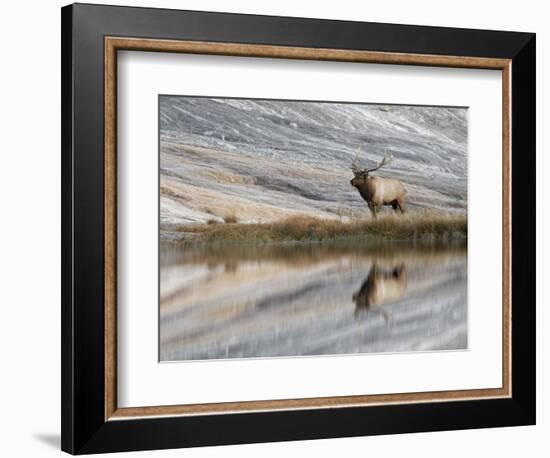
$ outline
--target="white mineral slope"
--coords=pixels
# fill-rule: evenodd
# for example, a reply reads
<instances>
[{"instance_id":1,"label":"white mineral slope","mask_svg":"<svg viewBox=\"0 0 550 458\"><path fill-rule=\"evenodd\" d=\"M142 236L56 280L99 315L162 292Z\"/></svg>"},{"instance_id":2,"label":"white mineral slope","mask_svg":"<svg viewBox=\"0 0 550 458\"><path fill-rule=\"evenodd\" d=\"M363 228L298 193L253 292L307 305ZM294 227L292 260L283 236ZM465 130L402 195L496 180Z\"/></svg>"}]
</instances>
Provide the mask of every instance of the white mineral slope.
<instances>
[{"instance_id":1,"label":"white mineral slope","mask_svg":"<svg viewBox=\"0 0 550 458\"><path fill-rule=\"evenodd\" d=\"M161 227L165 232L174 224L204 223L211 219L220 220L230 215L242 222L268 222L299 213L328 218L346 218L352 215L368 215L365 203L349 182L352 176L349 166L359 150L360 162L366 167L373 167L386 152L393 154L394 162L378 174L403 180L407 191L407 204L409 209L427 209L464 214L467 209L467 108L427 107L208 98L174 96L160 96L160 139Z\"/></svg>"}]
</instances>

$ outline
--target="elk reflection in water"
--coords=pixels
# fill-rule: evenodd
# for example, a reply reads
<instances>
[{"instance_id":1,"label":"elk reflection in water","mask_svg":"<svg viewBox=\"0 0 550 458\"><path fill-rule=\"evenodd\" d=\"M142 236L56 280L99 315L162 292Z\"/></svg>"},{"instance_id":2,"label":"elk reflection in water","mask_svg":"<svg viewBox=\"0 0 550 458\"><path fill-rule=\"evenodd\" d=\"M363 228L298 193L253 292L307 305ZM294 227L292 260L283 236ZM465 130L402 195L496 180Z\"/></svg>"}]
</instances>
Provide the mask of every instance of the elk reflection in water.
<instances>
[{"instance_id":1,"label":"elk reflection in water","mask_svg":"<svg viewBox=\"0 0 550 458\"><path fill-rule=\"evenodd\" d=\"M387 269L374 263L371 268L368 275L358 291L353 294L352 298L356 305L355 313L357 317L361 311L370 311L379 312L383 315L386 322L390 322L390 315L382 306L396 302L404 296L407 286L406 268L404 264Z\"/></svg>"},{"instance_id":2,"label":"elk reflection in water","mask_svg":"<svg viewBox=\"0 0 550 458\"><path fill-rule=\"evenodd\" d=\"M465 247L408 246L403 244L377 246L354 244L298 244L234 245L210 247L188 245L176 250L173 246L161 251L160 294L160 357L164 361L260 357L271 357L432 350L465 349L467 344L467 267Z\"/></svg>"}]
</instances>

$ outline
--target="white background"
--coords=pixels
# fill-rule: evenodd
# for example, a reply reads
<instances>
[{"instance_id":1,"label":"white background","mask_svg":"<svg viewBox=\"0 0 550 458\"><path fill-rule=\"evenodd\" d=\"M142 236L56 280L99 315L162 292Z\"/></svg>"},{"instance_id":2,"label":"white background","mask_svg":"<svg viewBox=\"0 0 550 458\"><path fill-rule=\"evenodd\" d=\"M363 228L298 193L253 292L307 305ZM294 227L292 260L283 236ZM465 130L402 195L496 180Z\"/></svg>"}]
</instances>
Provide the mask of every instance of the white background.
<instances>
[{"instance_id":1,"label":"white background","mask_svg":"<svg viewBox=\"0 0 550 458\"><path fill-rule=\"evenodd\" d=\"M502 132L501 110L502 88L500 71L485 70L396 66L334 62L318 62L134 52L124 52L119 56L117 75L119 80L118 103L118 267L118 400L121 407L276 399L502 387L501 346L502 342L501 319L501 184ZM208 95L413 104L469 106L468 154L469 196L484 195L484 200L471 198L468 206L469 220L468 233L469 351L417 352L412 354L344 355L325 357L276 358L169 363L158 364L158 126L158 93L167 94Z\"/></svg>"},{"instance_id":2,"label":"white background","mask_svg":"<svg viewBox=\"0 0 550 458\"><path fill-rule=\"evenodd\" d=\"M1 80L0 190L2 215L0 243L0 264L2 271L0 337L2 355L2 376L0 380L1 430L0 452L3 456L42 457L59 456L60 280L60 7L63 3L56 1L27 1L4 4L0 18L0 30L3 46ZM537 31L538 87L537 125L538 129L538 340L538 425L533 427L464 431L195 449L134 453L125 456L249 457L264 456L363 456L367 455L440 457L491 456L548 456L550 429L550 402L545 387L550 358L549 339L542 334L550 325L550 316L542 306L550 300L550 287L547 280L549 268L542 265L550 262L550 244L545 243L541 235L550 228L549 210L550 188L541 181L550 175L550 160L543 158L543 118L550 108L549 92L542 87L544 67L547 63L543 58L550 46L550 16L540 0L484 2L464 0L457 2L390 0L383 2L358 2L353 0L302 2L283 0L267 2L237 0L155 1L132 0L132 4L137 5L281 15L479 28ZM110 4L124 4L115 0L109 0Z\"/></svg>"}]
</instances>

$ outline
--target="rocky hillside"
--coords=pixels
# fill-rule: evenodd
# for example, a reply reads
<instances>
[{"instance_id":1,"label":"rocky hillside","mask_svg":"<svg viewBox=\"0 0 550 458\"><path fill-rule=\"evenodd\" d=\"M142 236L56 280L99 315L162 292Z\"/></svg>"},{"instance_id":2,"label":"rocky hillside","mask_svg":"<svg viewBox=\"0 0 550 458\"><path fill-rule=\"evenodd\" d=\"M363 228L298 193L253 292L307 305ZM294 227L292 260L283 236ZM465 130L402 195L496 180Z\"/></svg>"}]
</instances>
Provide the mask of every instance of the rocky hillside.
<instances>
[{"instance_id":1,"label":"rocky hillside","mask_svg":"<svg viewBox=\"0 0 550 458\"><path fill-rule=\"evenodd\" d=\"M174 224L204 223L210 220L218 221L233 217L242 222L266 222L296 214L304 214L329 218L344 218L368 214L366 204L349 182L352 176L349 166L356 154L364 167L373 167L387 151L393 155L394 161L377 174L403 180L407 191L408 209L429 209L465 213L467 206L467 108L455 108L229 99L174 96L160 96L160 140L161 228L168 230Z\"/></svg>"}]
</instances>

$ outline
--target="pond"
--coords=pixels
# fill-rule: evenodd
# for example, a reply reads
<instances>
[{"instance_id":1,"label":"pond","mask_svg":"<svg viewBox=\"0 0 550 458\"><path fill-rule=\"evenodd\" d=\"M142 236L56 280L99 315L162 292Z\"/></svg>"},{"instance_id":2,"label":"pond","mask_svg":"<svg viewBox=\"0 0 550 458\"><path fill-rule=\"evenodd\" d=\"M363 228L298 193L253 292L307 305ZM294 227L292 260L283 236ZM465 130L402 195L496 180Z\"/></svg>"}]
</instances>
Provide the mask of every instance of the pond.
<instances>
[{"instance_id":1,"label":"pond","mask_svg":"<svg viewBox=\"0 0 550 458\"><path fill-rule=\"evenodd\" d=\"M354 240L341 240L336 242L251 244L241 243L182 244L160 244L160 361L280 357L370 353L456 350L467 348L467 250L464 242L441 245L398 242L370 243Z\"/></svg>"}]
</instances>

